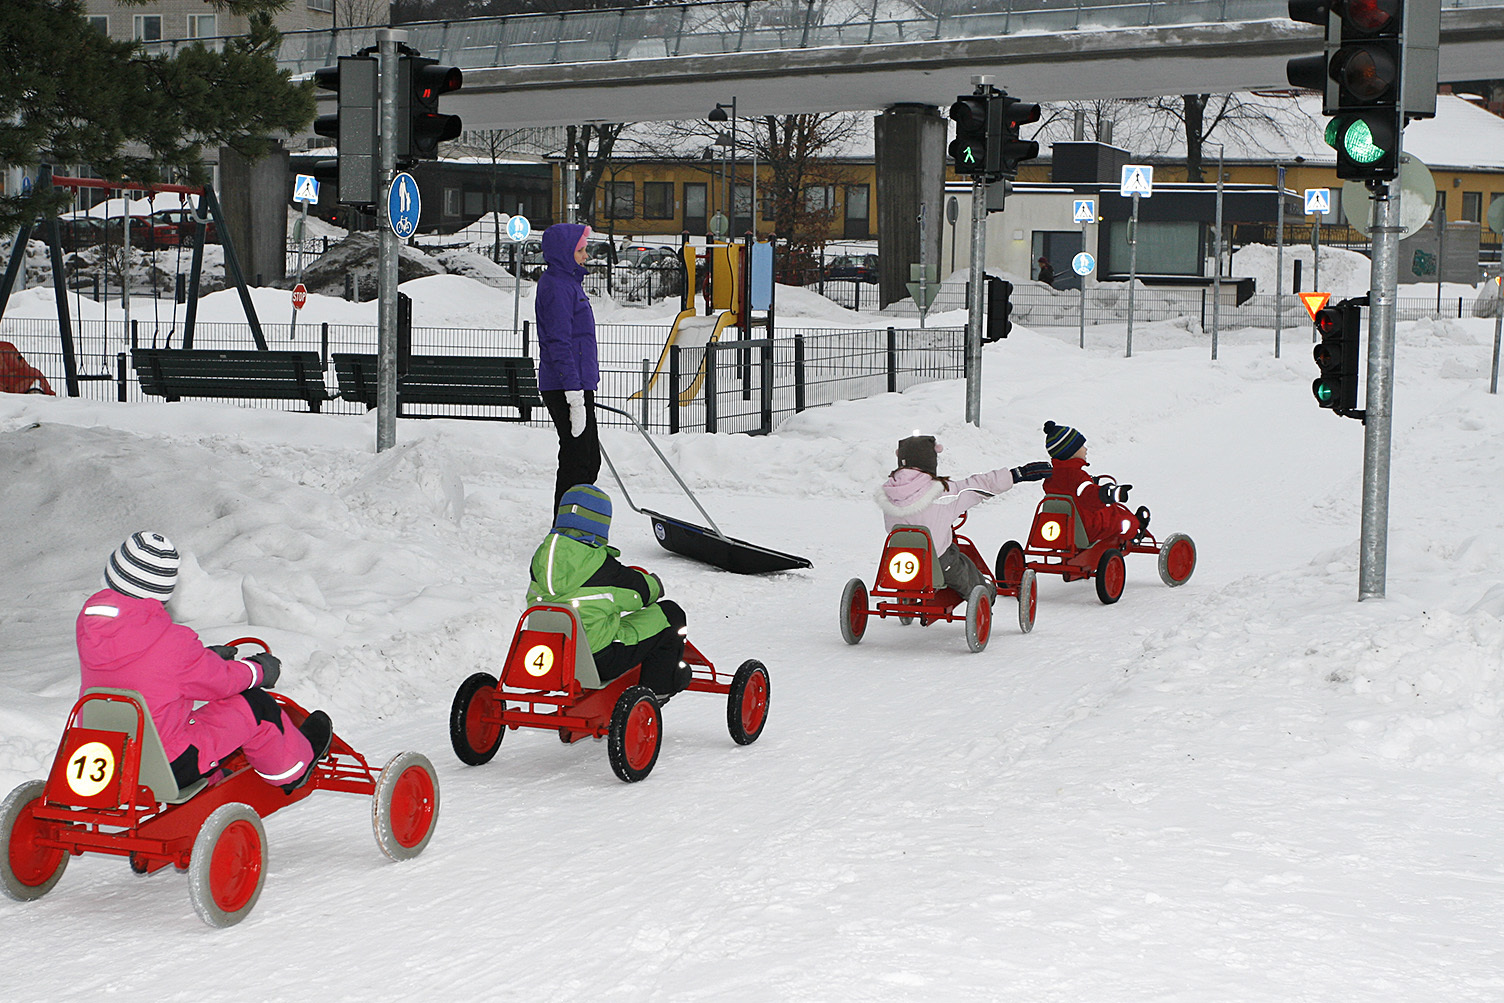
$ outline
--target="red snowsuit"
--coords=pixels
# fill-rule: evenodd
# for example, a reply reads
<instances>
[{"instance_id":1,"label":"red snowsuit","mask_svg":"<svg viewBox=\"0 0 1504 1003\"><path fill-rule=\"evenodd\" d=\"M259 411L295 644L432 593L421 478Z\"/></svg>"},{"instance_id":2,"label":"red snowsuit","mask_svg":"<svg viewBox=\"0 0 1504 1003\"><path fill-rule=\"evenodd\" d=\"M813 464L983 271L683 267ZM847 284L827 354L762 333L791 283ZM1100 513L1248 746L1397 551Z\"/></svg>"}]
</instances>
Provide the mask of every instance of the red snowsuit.
<instances>
[{"instance_id":1,"label":"red snowsuit","mask_svg":"<svg viewBox=\"0 0 1504 1003\"><path fill-rule=\"evenodd\" d=\"M261 684L264 669L256 662L224 659L204 646L191 628L173 623L161 600L133 598L105 588L89 598L75 621L82 691L98 686L140 691L180 784L210 772L237 749L243 749L250 765L268 782L280 784L292 781L305 771L313 752L311 745L270 697L257 691L248 698L241 694Z\"/></svg>"},{"instance_id":2,"label":"red snowsuit","mask_svg":"<svg viewBox=\"0 0 1504 1003\"><path fill-rule=\"evenodd\" d=\"M0 340L0 392L17 393L25 393L37 391L49 395L55 395L42 372L29 364L12 343Z\"/></svg>"},{"instance_id":3,"label":"red snowsuit","mask_svg":"<svg viewBox=\"0 0 1504 1003\"><path fill-rule=\"evenodd\" d=\"M1088 461L1078 458L1052 459L1053 473L1042 483L1045 494L1070 495L1090 540L1095 543L1106 537L1120 536L1130 540L1139 530L1138 518L1126 507L1116 503L1104 503L1101 499L1097 484L1085 470Z\"/></svg>"}]
</instances>

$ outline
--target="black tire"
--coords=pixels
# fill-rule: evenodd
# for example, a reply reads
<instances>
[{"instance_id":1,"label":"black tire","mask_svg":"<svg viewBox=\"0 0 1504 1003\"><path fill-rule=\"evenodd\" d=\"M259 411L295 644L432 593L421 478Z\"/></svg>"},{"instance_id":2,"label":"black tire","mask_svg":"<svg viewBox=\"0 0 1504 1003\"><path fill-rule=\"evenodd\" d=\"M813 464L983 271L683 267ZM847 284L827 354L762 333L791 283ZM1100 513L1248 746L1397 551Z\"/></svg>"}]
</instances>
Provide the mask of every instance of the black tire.
<instances>
[{"instance_id":1,"label":"black tire","mask_svg":"<svg viewBox=\"0 0 1504 1003\"><path fill-rule=\"evenodd\" d=\"M727 708L728 729L733 740L740 745L747 745L757 740L766 724L769 703L770 685L768 673L762 662L750 658L740 666L733 679L728 693Z\"/></svg>"},{"instance_id":2,"label":"black tire","mask_svg":"<svg viewBox=\"0 0 1504 1003\"><path fill-rule=\"evenodd\" d=\"M395 755L380 772L372 803L372 822L376 840L381 851L392 860L412 859L422 852L432 837L439 811L439 784L432 763L421 753L407 751Z\"/></svg>"},{"instance_id":3,"label":"black tire","mask_svg":"<svg viewBox=\"0 0 1504 1003\"><path fill-rule=\"evenodd\" d=\"M662 732L661 704L651 690L643 686L632 686L622 693L614 707L608 737L608 755L613 770L623 782L637 782L648 776L656 763L661 748Z\"/></svg>"},{"instance_id":4,"label":"black tire","mask_svg":"<svg viewBox=\"0 0 1504 1003\"><path fill-rule=\"evenodd\" d=\"M985 649L990 638L992 615L991 603L986 586L979 585L972 589L967 601L968 605L966 617L966 637L969 649L973 652L979 652Z\"/></svg>"},{"instance_id":5,"label":"black tire","mask_svg":"<svg viewBox=\"0 0 1504 1003\"><path fill-rule=\"evenodd\" d=\"M43 827L34 817L35 808L41 803L46 784L41 780L33 780L22 784L13 790L0 805L0 888L8 897L18 901L30 901L46 895L59 881L71 856L64 850L39 846L35 841Z\"/></svg>"},{"instance_id":6,"label":"black tire","mask_svg":"<svg viewBox=\"0 0 1504 1003\"><path fill-rule=\"evenodd\" d=\"M1019 586L1022 572L1027 569L1024 549L1018 541L1009 540L1000 547L994 567L994 577L1000 589L1015 590Z\"/></svg>"},{"instance_id":7,"label":"black tire","mask_svg":"<svg viewBox=\"0 0 1504 1003\"><path fill-rule=\"evenodd\" d=\"M505 734L505 726L484 721L491 713L505 711L505 704L496 692L497 678L484 672L471 675L458 688L452 704L450 718L450 736L453 749L460 760L469 765L482 765L493 759Z\"/></svg>"},{"instance_id":8,"label":"black tire","mask_svg":"<svg viewBox=\"0 0 1504 1003\"><path fill-rule=\"evenodd\" d=\"M1101 604L1108 605L1116 603L1121 597L1125 583L1126 573L1122 552L1116 549L1107 549L1099 560L1095 580L1096 591Z\"/></svg>"},{"instance_id":9,"label":"black tire","mask_svg":"<svg viewBox=\"0 0 1504 1003\"><path fill-rule=\"evenodd\" d=\"M864 635L868 616L868 593L865 585L861 579L853 578L846 584L841 598L840 613L840 627L843 638L848 644L854 645L860 642Z\"/></svg>"},{"instance_id":10,"label":"black tire","mask_svg":"<svg viewBox=\"0 0 1504 1003\"><path fill-rule=\"evenodd\" d=\"M1033 569L1025 568L1018 589L1018 620L1021 633L1028 633L1032 631L1037 615L1038 594L1037 575Z\"/></svg>"},{"instance_id":11,"label":"black tire","mask_svg":"<svg viewBox=\"0 0 1504 1003\"><path fill-rule=\"evenodd\" d=\"M208 816L194 841L188 870L190 899L196 912L205 923L214 927L225 927L237 924L249 914L261 894L267 870L267 845L263 824L256 812L244 803L231 802L216 809Z\"/></svg>"}]
</instances>

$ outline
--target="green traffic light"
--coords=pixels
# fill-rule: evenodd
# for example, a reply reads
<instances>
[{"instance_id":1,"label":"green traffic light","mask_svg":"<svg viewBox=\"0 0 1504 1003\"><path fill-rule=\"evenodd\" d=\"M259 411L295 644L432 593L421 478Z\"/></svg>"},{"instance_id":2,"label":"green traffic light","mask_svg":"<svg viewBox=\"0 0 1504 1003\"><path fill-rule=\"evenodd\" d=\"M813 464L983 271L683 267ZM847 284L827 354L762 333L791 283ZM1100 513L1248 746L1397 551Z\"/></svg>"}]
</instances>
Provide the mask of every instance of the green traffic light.
<instances>
[{"instance_id":1,"label":"green traffic light","mask_svg":"<svg viewBox=\"0 0 1504 1003\"><path fill-rule=\"evenodd\" d=\"M1334 395L1334 390L1329 382L1322 380L1317 380L1313 385L1313 393L1315 397L1321 405L1328 405L1333 401Z\"/></svg>"},{"instance_id":2,"label":"green traffic light","mask_svg":"<svg viewBox=\"0 0 1504 1003\"><path fill-rule=\"evenodd\" d=\"M976 163L977 159L974 148L968 145L963 148L963 162L970 164Z\"/></svg>"},{"instance_id":3,"label":"green traffic light","mask_svg":"<svg viewBox=\"0 0 1504 1003\"><path fill-rule=\"evenodd\" d=\"M1342 133L1341 140L1341 148L1353 161L1363 164L1371 164L1385 157L1389 151L1378 145L1368 123L1360 118L1350 122Z\"/></svg>"}]
</instances>

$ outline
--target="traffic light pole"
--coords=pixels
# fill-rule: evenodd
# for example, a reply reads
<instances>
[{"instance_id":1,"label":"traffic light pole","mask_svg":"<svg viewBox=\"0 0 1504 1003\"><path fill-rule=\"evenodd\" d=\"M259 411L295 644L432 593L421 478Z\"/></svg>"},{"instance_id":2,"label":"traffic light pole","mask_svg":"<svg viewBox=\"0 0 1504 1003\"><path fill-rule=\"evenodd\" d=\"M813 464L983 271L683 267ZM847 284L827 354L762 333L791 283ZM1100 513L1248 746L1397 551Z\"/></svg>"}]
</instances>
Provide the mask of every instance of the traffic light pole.
<instances>
[{"instance_id":1,"label":"traffic light pole","mask_svg":"<svg viewBox=\"0 0 1504 1003\"><path fill-rule=\"evenodd\" d=\"M1398 184L1390 182L1372 184L1374 206L1367 375L1359 582L1359 600L1385 597L1388 503L1390 472L1392 384L1395 347L1395 304L1398 269L1398 246L1401 233Z\"/></svg>"},{"instance_id":2,"label":"traffic light pole","mask_svg":"<svg viewBox=\"0 0 1504 1003\"><path fill-rule=\"evenodd\" d=\"M378 287L377 453L395 446L397 403L396 371L397 337L398 238L391 226L387 190L394 174L396 157L399 58L397 45L407 41L408 33L402 30L378 29L380 89L379 127L379 189L376 194L379 240Z\"/></svg>"},{"instance_id":3,"label":"traffic light pole","mask_svg":"<svg viewBox=\"0 0 1504 1003\"><path fill-rule=\"evenodd\" d=\"M986 275L985 264L986 184L982 175L974 175L972 193L970 280L968 291L968 323L965 348L966 392L966 422L980 426L981 343Z\"/></svg>"}]
</instances>

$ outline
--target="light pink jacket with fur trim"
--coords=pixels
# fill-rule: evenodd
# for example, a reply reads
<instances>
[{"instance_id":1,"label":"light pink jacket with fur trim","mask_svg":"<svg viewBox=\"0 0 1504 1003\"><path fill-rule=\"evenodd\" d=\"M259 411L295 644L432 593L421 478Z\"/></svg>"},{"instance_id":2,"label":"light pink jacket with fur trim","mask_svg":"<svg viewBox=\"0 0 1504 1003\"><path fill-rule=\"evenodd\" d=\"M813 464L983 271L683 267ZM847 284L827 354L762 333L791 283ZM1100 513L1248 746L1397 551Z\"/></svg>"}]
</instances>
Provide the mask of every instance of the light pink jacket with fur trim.
<instances>
[{"instance_id":1,"label":"light pink jacket with fur trim","mask_svg":"<svg viewBox=\"0 0 1504 1003\"><path fill-rule=\"evenodd\" d=\"M929 530L936 555L942 554L953 542L951 527L957 518L971 506L1010 489L1014 484L1009 467L949 480L949 489L939 480L928 473L912 468L903 468L894 472L875 492L875 498L883 513L887 532L899 525L919 525Z\"/></svg>"}]
</instances>

